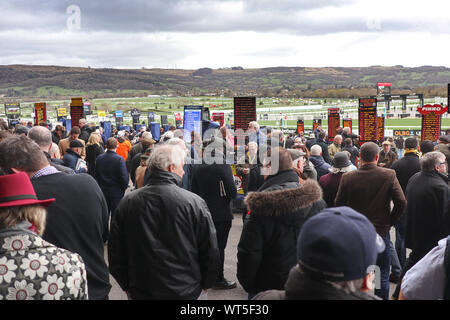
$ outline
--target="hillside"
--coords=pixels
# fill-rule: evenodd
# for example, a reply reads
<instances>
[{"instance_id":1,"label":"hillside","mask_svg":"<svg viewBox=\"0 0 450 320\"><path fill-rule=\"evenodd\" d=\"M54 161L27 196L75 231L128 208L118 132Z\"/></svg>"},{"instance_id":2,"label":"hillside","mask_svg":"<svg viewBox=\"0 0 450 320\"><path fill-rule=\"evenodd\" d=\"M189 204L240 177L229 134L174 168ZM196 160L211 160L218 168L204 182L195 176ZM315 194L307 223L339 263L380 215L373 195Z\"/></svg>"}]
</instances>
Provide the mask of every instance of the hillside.
<instances>
[{"instance_id":1,"label":"hillside","mask_svg":"<svg viewBox=\"0 0 450 320\"><path fill-rule=\"evenodd\" d=\"M399 66L388 67L376 66L360 68L328 67L324 68L282 67L251 69L236 68L216 69L203 68L198 70L164 69L103 69L45 66L8 65L10 66L0 66L0 96L5 100L21 98L65 98L76 95L93 98L110 97L143 96L150 94L170 94L181 95L222 94L229 96L247 94L262 96L340 97L349 98L376 94L376 82L392 82L393 93L424 93L429 97L447 95L447 85L450 81L450 68L435 66L425 66L414 68Z\"/></svg>"}]
</instances>

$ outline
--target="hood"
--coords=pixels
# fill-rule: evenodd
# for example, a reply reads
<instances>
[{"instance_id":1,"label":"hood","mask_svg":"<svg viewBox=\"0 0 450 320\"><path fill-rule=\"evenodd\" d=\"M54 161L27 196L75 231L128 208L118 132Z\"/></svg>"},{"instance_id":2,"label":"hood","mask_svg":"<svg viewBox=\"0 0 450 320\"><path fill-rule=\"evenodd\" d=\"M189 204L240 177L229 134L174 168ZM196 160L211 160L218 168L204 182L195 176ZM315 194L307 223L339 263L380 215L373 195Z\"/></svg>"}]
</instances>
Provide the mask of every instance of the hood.
<instances>
[{"instance_id":1,"label":"hood","mask_svg":"<svg viewBox=\"0 0 450 320\"><path fill-rule=\"evenodd\" d=\"M251 192L247 195L244 201L250 211L254 214L268 216L278 216L299 210L310 206L315 202L319 201L322 197L322 190L317 182L309 179L305 181L305 183L299 187L295 188L271 191Z\"/></svg>"}]
</instances>

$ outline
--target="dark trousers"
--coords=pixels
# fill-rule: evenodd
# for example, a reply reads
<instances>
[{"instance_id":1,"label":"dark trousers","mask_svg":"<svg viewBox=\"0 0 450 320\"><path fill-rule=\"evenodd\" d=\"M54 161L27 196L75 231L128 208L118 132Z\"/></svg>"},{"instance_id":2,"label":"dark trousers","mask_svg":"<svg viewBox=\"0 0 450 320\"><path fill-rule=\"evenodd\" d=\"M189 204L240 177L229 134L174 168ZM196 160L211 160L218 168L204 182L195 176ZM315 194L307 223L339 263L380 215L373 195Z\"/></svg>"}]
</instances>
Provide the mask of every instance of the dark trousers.
<instances>
[{"instance_id":1,"label":"dark trousers","mask_svg":"<svg viewBox=\"0 0 450 320\"><path fill-rule=\"evenodd\" d=\"M404 268L406 261L406 249L405 245L406 229L406 214L403 214L398 222L397 222L395 226L396 236L395 247L401 267Z\"/></svg>"},{"instance_id":2,"label":"dark trousers","mask_svg":"<svg viewBox=\"0 0 450 320\"><path fill-rule=\"evenodd\" d=\"M220 257L220 263L218 276L217 280L219 281L224 279L224 262L225 250L230 230L232 225L232 221L223 221L219 222L214 222L215 227Z\"/></svg>"},{"instance_id":3,"label":"dark trousers","mask_svg":"<svg viewBox=\"0 0 450 320\"><path fill-rule=\"evenodd\" d=\"M112 192L108 190L103 190L103 193L105 197L105 199L107 203L108 209L108 213L112 220L113 215L116 209L124 195L124 192L119 192L115 190Z\"/></svg>"},{"instance_id":4,"label":"dark trousers","mask_svg":"<svg viewBox=\"0 0 450 320\"><path fill-rule=\"evenodd\" d=\"M376 265L379 266L381 274L381 288L375 290L374 294L385 300L389 300L389 290L390 286L389 282L390 262L390 236L389 231L383 239L385 243L385 251L378 255Z\"/></svg>"}]
</instances>

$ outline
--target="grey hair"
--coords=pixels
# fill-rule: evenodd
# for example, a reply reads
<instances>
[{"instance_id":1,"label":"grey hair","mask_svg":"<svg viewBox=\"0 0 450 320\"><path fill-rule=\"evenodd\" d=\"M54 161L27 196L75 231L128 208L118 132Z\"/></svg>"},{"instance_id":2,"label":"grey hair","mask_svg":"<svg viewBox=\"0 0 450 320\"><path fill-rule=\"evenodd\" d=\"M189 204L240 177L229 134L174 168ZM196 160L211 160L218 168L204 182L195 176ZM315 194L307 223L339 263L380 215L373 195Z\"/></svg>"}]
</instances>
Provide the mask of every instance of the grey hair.
<instances>
[{"instance_id":1,"label":"grey hair","mask_svg":"<svg viewBox=\"0 0 450 320\"><path fill-rule=\"evenodd\" d=\"M51 145L52 141L51 132L47 128L40 126L36 126L32 128L31 128L29 132L28 133L28 137L38 144L41 147L48 147Z\"/></svg>"},{"instance_id":2,"label":"grey hair","mask_svg":"<svg viewBox=\"0 0 450 320\"><path fill-rule=\"evenodd\" d=\"M148 163L150 167L150 170L154 169L158 169L164 171L168 171L169 166L173 165L177 167L183 164L185 157L185 152L179 145L175 145L165 144L154 149L149 158Z\"/></svg>"},{"instance_id":3,"label":"grey hair","mask_svg":"<svg viewBox=\"0 0 450 320\"><path fill-rule=\"evenodd\" d=\"M445 158L445 156L442 152L438 151L433 151L435 152L431 152L427 153L420 158L420 162L422 171L429 172L435 171L435 166L440 164L442 158L446 159Z\"/></svg>"},{"instance_id":4,"label":"grey hair","mask_svg":"<svg viewBox=\"0 0 450 320\"><path fill-rule=\"evenodd\" d=\"M248 124L250 125L256 129L256 131L259 131L260 127L260 126L257 121L252 121Z\"/></svg>"},{"instance_id":5,"label":"grey hair","mask_svg":"<svg viewBox=\"0 0 450 320\"><path fill-rule=\"evenodd\" d=\"M322 148L318 145L313 145L311 148L311 155L316 155L316 156L320 155L321 151L322 153Z\"/></svg>"},{"instance_id":6,"label":"grey hair","mask_svg":"<svg viewBox=\"0 0 450 320\"><path fill-rule=\"evenodd\" d=\"M175 137L173 138L172 138L166 143L169 145L177 145L181 147L185 150L187 149L186 144L187 143L183 142L185 141L179 138Z\"/></svg>"},{"instance_id":7,"label":"grey hair","mask_svg":"<svg viewBox=\"0 0 450 320\"><path fill-rule=\"evenodd\" d=\"M340 138L342 140L343 139L342 135L337 135L334 137L334 141L336 141L336 139Z\"/></svg>"}]
</instances>

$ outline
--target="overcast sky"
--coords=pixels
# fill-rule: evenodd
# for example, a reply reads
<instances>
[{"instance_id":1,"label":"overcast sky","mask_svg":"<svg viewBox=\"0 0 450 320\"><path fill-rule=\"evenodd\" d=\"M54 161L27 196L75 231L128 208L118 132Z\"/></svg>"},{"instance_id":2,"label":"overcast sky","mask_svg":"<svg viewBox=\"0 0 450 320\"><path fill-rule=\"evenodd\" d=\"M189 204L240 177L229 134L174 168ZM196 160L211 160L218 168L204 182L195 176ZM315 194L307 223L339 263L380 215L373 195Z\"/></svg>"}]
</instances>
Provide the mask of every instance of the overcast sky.
<instances>
[{"instance_id":1,"label":"overcast sky","mask_svg":"<svg viewBox=\"0 0 450 320\"><path fill-rule=\"evenodd\" d=\"M99 0L95 1L69 0L0 0L0 64L60 65L64 66L128 68L174 68L195 69L203 67L217 68L239 66L250 68L285 66L325 67L330 66L357 67L376 65L392 66L397 65L412 67L424 65L450 66L450 2L441 0L254 0Z\"/></svg>"}]
</instances>

